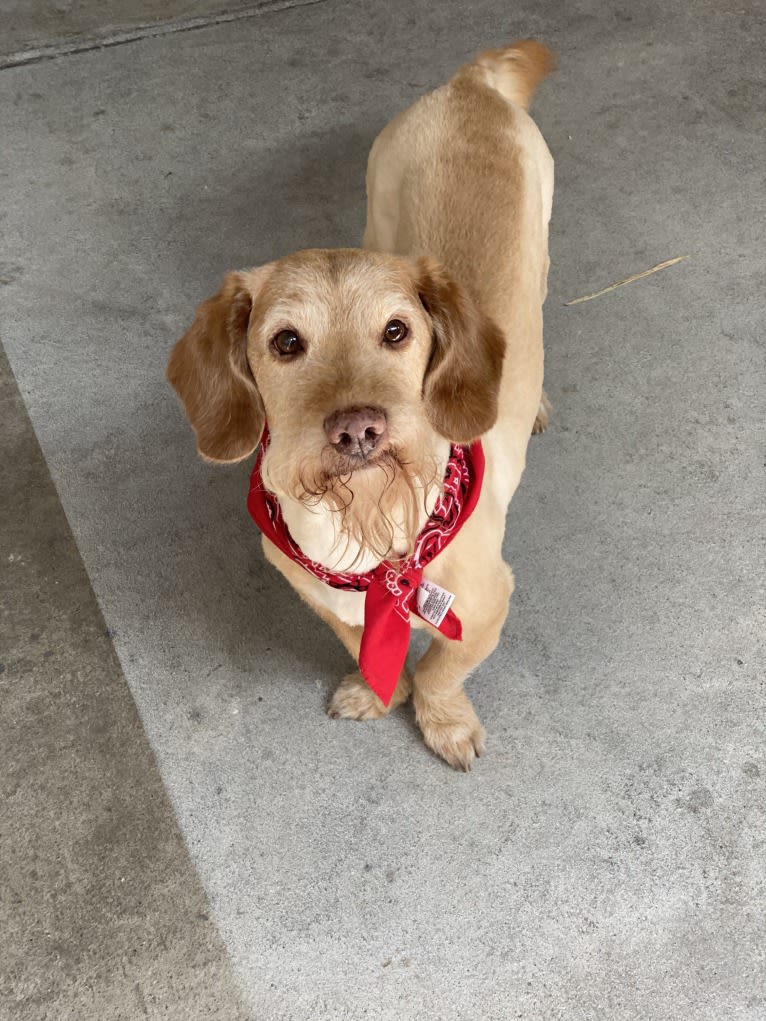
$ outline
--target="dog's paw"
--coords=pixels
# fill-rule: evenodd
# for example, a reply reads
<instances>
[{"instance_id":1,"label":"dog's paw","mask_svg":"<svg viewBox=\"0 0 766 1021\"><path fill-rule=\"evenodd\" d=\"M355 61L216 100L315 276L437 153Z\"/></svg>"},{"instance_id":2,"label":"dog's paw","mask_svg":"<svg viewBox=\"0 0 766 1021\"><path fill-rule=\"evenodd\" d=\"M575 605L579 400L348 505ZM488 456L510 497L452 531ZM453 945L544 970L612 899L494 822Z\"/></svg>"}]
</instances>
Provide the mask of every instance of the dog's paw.
<instances>
[{"instance_id":1,"label":"dog's paw","mask_svg":"<svg viewBox=\"0 0 766 1021\"><path fill-rule=\"evenodd\" d=\"M544 390L542 390L541 399L537 415L532 430L532 434L536 435L544 432L548 426L553 407Z\"/></svg>"},{"instance_id":2,"label":"dog's paw","mask_svg":"<svg viewBox=\"0 0 766 1021\"><path fill-rule=\"evenodd\" d=\"M329 703L327 711L332 718L342 718L362 721L382 718L407 699L409 692L409 681L401 678L388 707L382 701L368 686L358 671L344 677Z\"/></svg>"},{"instance_id":3,"label":"dog's paw","mask_svg":"<svg viewBox=\"0 0 766 1021\"><path fill-rule=\"evenodd\" d=\"M485 748L485 732L467 697L464 694L459 702L450 699L450 704L416 703L416 718L426 744L434 753L443 759L456 770L469 771L475 759L483 755Z\"/></svg>"}]
</instances>

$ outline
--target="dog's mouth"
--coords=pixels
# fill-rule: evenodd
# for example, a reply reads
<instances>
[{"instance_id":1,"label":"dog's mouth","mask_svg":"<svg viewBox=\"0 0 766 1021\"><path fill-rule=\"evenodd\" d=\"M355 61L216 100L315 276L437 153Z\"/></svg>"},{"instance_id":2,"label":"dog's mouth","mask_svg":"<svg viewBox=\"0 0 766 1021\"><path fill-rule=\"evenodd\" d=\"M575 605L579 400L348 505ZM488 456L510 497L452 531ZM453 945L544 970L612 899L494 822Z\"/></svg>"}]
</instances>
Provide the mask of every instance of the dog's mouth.
<instances>
[{"instance_id":1,"label":"dog's mouth","mask_svg":"<svg viewBox=\"0 0 766 1021\"><path fill-rule=\"evenodd\" d=\"M328 451L328 455L324 460L324 474L328 481L332 479L347 479L358 472L365 472L371 469L385 466L389 470L398 467L398 459L390 449L368 449L360 442L358 445L350 445L340 453L335 450Z\"/></svg>"},{"instance_id":2,"label":"dog's mouth","mask_svg":"<svg viewBox=\"0 0 766 1021\"><path fill-rule=\"evenodd\" d=\"M387 445L384 449L365 450L357 447L340 452L328 445L323 449L319 462L312 469L301 471L293 497L310 503L334 493L346 493L353 488L354 480L358 480L366 491L376 479L375 488L388 489L400 475L408 469L407 463L396 449Z\"/></svg>"}]
</instances>

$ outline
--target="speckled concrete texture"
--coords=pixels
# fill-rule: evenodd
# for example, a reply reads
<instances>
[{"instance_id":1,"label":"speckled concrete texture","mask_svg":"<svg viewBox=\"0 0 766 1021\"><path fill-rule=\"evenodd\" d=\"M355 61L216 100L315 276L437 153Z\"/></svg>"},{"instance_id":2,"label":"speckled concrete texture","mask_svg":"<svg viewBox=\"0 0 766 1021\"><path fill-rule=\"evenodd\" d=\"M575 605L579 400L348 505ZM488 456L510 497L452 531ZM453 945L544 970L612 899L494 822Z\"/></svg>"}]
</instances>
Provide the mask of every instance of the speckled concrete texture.
<instances>
[{"instance_id":1,"label":"speckled concrete texture","mask_svg":"<svg viewBox=\"0 0 766 1021\"><path fill-rule=\"evenodd\" d=\"M4 190L2 336L181 826L254 1016L260 1019L614 1021L766 1020L766 891L764 709L764 280L763 215L765 19L762 4L596 3L353 4L328 3L1 72L12 101L0 113ZM506 551L518 583L500 648L469 683L488 734L488 753L467 777L454 774L425 751L408 710L379 723L356 725L326 719L323 702L348 663L342 648L263 562L245 507L248 466L219 470L196 461L190 432L162 377L169 348L226 270L264 261L300 246L354 244L363 234L363 169L369 144L387 119L481 48L521 36L541 37L558 51L561 69L540 89L534 111L557 162L547 313L547 389L556 408L550 431L531 443L528 468L509 515ZM581 306L562 303L676 255L690 255L682 264Z\"/></svg>"}]
</instances>

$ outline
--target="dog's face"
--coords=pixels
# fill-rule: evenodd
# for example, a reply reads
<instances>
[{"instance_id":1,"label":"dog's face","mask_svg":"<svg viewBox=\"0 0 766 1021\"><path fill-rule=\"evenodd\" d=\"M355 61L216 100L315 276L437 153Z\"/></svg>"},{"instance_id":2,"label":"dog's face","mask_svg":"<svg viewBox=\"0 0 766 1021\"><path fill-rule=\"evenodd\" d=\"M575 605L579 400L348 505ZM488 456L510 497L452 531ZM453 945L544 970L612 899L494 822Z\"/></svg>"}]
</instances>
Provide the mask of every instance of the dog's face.
<instances>
[{"instance_id":1,"label":"dog's face","mask_svg":"<svg viewBox=\"0 0 766 1021\"><path fill-rule=\"evenodd\" d=\"M248 360L265 408L271 439L263 467L265 483L279 496L299 497L299 492L322 493L331 480L373 472L392 457L413 464L435 445L436 433L424 414L420 387L411 384L424 378L431 349L431 325L413 287L408 265L346 252L301 253L273 265L253 303L248 340Z\"/></svg>"},{"instance_id":2,"label":"dog's face","mask_svg":"<svg viewBox=\"0 0 766 1021\"><path fill-rule=\"evenodd\" d=\"M364 517L358 529L366 545L385 547L391 534L389 510L398 504L407 531L426 492L440 482L437 455L447 441L468 442L494 425L504 346L502 334L432 259L411 260L358 250L315 250L297 253L252 271L230 274L218 294L202 305L193 326L174 349L168 372L196 432L200 454L214 461L235 462L254 452L267 422L270 440L262 468L265 485L280 497L311 502L326 501L331 508ZM375 528L371 506L389 520L381 530Z\"/></svg>"}]
</instances>

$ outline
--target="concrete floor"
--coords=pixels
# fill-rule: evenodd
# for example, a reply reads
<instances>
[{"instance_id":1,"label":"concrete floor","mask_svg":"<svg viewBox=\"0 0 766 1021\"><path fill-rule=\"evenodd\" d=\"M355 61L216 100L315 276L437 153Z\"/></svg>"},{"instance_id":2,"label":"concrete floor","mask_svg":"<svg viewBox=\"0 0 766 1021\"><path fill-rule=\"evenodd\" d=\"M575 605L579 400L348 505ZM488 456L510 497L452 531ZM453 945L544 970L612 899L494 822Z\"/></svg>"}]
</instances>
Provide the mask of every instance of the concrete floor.
<instances>
[{"instance_id":1,"label":"concrete floor","mask_svg":"<svg viewBox=\"0 0 766 1021\"><path fill-rule=\"evenodd\" d=\"M92 589L4 354L0 353L0 456L5 467L0 494L0 564L0 609L3 639L0 686L3 716L0 758L0 847L0 1018L81 1021L150 1017L248 1018L209 913L210 909L191 862Z\"/></svg>"},{"instance_id":2,"label":"concrete floor","mask_svg":"<svg viewBox=\"0 0 766 1021\"><path fill-rule=\"evenodd\" d=\"M2 534L0 1019L204 1018L537 1021L764 1021L766 1017L766 756L764 752L764 181L764 12L763 5L544 3L357 4L328 1L222 21L211 4L163 4L164 35L141 29L158 5L120 5L120 30L140 37L101 49L92 37L115 32L92 4L72 5L72 20L28 7L5 54L29 53L2 66L0 334L21 395L4 369ZM264 563L244 508L247 468L215 469L195 460L191 435L162 376L169 348L225 271L308 246L357 243L364 225L363 168L370 141L388 118L481 47L519 36L540 36L559 52L561 70L541 88L534 110L558 164L547 329L547 388L557 410L549 433L531 443L528 469L510 512L506 551L519 583L500 648L471 681L471 696L488 729L488 754L467 777L453 774L422 747L409 711L363 727L328 720L321 706L347 664L344 652ZM563 302L682 253L687 262L594 301L565 309Z\"/></svg>"}]
</instances>

